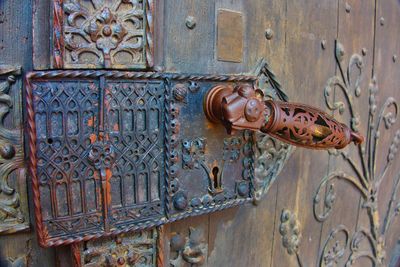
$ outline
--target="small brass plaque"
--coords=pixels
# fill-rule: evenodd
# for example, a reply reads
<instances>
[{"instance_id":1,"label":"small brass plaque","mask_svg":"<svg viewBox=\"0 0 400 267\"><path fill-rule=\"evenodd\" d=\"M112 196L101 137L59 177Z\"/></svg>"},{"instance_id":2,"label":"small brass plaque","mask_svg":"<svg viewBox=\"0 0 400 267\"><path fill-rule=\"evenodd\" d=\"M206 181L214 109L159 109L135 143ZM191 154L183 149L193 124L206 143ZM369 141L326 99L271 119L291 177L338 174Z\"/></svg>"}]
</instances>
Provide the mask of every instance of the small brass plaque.
<instances>
[{"instance_id":1,"label":"small brass plaque","mask_svg":"<svg viewBox=\"0 0 400 267\"><path fill-rule=\"evenodd\" d=\"M242 13L234 11L223 9L219 9L217 19L217 59L220 61L238 62L242 62L243 58L243 17Z\"/></svg>"}]
</instances>

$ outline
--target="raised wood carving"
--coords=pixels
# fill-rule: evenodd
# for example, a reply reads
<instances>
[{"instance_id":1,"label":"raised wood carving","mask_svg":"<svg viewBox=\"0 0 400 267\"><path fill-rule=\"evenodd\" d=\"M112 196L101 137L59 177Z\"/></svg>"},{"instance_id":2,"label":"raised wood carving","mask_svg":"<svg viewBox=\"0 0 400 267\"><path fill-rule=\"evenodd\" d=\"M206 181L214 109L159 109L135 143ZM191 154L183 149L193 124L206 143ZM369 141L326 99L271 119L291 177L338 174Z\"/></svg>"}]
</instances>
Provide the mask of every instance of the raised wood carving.
<instances>
[{"instance_id":1,"label":"raised wood carving","mask_svg":"<svg viewBox=\"0 0 400 267\"><path fill-rule=\"evenodd\" d=\"M114 237L109 237L101 239L85 242L79 245L72 245L72 254L74 265L74 267L95 267L99 266L108 267L120 266L143 267L147 267L156 266L158 250L157 245L160 237L158 232L155 228L153 229L134 233L118 235Z\"/></svg>"},{"instance_id":2,"label":"raised wood carving","mask_svg":"<svg viewBox=\"0 0 400 267\"><path fill-rule=\"evenodd\" d=\"M93 0L89 1L77 0L53 0L53 63L55 68L141 68L152 67L153 63L153 0L119 0L115 1L103 0Z\"/></svg>"},{"instance_id":3,"label":"raised wood carving","mask_svg":"<svg viewBox=\"0 0 400 267\"><path fill-rule=\"evenodd\" d=\"M27 229L29 228L29 221L26 190L26 174L24 166L24 152L22 134L21 88L21 79L20 81L21 68L17 66L12 66L0 65L0 234L11 233Z\"/></svg>"}]
</instances>

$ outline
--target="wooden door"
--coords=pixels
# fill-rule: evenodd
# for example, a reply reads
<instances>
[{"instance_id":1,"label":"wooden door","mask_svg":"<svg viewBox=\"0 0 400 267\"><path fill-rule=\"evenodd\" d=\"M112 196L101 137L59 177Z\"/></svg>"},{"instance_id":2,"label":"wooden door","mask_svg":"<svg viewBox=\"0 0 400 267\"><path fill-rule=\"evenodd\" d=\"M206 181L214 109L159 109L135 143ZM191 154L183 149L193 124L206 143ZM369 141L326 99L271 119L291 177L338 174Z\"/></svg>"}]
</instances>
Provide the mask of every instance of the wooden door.
<instances>
[{"instance_id":1,"label":"wooden door","mask_svg":"<svg viewBox=\"0 0 400 267\"><path fill-rule=\"evenodd\" d=\"M400 195L400 171L398 155L400 132L397 119L400 77L400 2L396 0L356 1L303 0L299 1L173 0L104 1L98 0L32 0L24 1L2 0L0 5L0 99L2 123L0 129L0 266L399 266L400 258L399 231ZM97 85L117 99L108 84L126 84L121 86L136 86L138 73L166 73L162 78L152 76L151 93L147 100L143 91L125 101L144 101L155 98L165 102L163 86L175 87L174 97L181 98L184 112L198 112L201 101L193 92L197 87L192 84L187 92L178 86L177 77L185 82L200 76L205 78L196 80L200 87L234 76L236 83L260 73L262 65L266 74L257 84L271 97L278 98L282 91L291 101L308 104L322 109L364 136L366 141L360 145L350 145L342 150L319 151L285 145L265 135L257 135L253 146L254 170L254 202L236 201L233 207L217 206L206 214L177 212L166 218L155 194L164 195L156 190L138 191L137 198L147 200L136 206L136 195L131 199L114 190L113 183L106 193L96 192L99 205L108 207L100 211L103 221L105 212L125 214L99 223L74 226L74 216L65 221L61 210L52 210L51 203L64 198L62 190L38 201L35 187L40 180L27 174L31 140L29 120L29 86L44 79L47 84L64 79L71 83L79 81L83 89L85 81ZM166 135L157 136L152 147L143 153L158 162L163 140L168 137L166 118L157 117L158 132L166 131ZM140 25L142 31L129 32L115 25L122 13L128 16L139 16L142 20L128 19L132 25ZM195 135L199 119L195 116L184 116L180 123L184 135ZM141 206L149 208L143 213L153 222L142 229L132 215ZM163 189L172 173L161 163L160 167L142 175L157 175L166 180L157 187ZM71 42L70 36L79 31L88 36L78 44ZM92 27L78 29L84 19L96 13ZM196 193L196 176L187 175L186 185ZM162 105L157 103L147 109L135 109L136 113L158 111ZM104 9L103 4L110 6L120 3L128 9ZM124 169L113 176L129 177L128 164ZM141 44L126 41L129 34L142 40ZM118 106L105 114L106 119L119 110ZM46 232L41 229L42 225L55 226ZM90 112L71 107L65 111ZM138 5L143 9L131 11L130 6ZM214 139L219 141L223 134L218 132ZM114 127L112 132L117 138L119 131ZM65 208L73 211L75 202ZM62 220L51 217L54 211ZM242 175L240 169L230 175ZM119 195L122 203L113 203ZM81 56L79 49L90 52ZM98 136L102 129L93 128ZM196 147L201 152L201 139ZM139 49L140 53L124 53ZM93 178L94 183L101 182L100 178ZM124 161L116 151L118 161Z\"/></svg>"}]
</instances>

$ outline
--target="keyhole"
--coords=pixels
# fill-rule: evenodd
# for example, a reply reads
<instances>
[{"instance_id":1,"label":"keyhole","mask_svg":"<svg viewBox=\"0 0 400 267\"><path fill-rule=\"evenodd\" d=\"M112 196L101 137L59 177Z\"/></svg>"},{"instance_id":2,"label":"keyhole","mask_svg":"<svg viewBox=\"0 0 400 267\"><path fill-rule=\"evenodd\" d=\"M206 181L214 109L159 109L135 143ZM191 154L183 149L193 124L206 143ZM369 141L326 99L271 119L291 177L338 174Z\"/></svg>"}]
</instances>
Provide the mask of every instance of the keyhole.
<instances>
[{"instance_id":1,"label":"keyhole","mask_svg":"<svg viewBox=\"0 0 400 267\"><path fill-rule=\"evenodd\" d=\"M219 169L218 167L214 167L212 170L213 180L214 184L214 188L219 188L218 181L218 175Z\"/></svg>"}]
</instances>

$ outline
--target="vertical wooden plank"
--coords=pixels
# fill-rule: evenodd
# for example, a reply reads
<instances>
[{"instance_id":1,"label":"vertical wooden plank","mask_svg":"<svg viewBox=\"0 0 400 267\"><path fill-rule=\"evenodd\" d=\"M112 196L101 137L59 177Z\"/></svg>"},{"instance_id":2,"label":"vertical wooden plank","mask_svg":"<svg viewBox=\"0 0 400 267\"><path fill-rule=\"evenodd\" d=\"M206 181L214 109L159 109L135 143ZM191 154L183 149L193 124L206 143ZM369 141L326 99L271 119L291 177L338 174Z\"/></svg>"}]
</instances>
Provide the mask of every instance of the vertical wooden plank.
<instances>
[{"instance_id":1,"label":"vertical wooden plank","mask_svg":"<svg viewBox=\"0 0 400 267\"><path fill-rule=\"evenodd\" d=\"M23 75L32 69L32 1L16 1L6 0L0 2L0 58L2 64L17 65L22 65ZM1 263L13 264L16 266L24 262L27 266L52 266L54 263L54 249L43 249L39 247L36 238L33 228L30 232L7 235L1 236L0 241L0 258L4 258ZM33 212L30 212L30 221L33 222Z\"/></svg>"},{"instance_id":2,"label":"vertical wooden plank","mask_svg":"<svg viewBox=\"0 0 400 267\"><path fill-rule=\"evenodd\" d=\"M277 187L275 183L270 189L266 197L256 206L248 205L243 207L231 209L216 213L210 214L209 235L209 249L208 266L269 266L271 262L272 248L274 236L276 193ZM215 72L225 72L230 73L247 72L255 67L258 61L263 57L267 59L280 81L284 80L283 71L285 32L285 5L278 1L235 1L221 0L216 2L216 10L223 8L243 12L245 24L244 37L244 53L243 62L234 64L220 61L215 62ZM274 32L273 37L269 41L265 37L265 31L269 28Z\"/></svg>"},{"instance_id":3,"label":"vertical wooden plank","mask_svg":"<svg viewBox=\"0 0 400 267\"><path fill-rule=\"evenodd\" d=\"M213 1L192 0L186 1L174 0L170 0L165 4L164 43L164 59L166 70L170 72L181 72L204 73L209 73L213 63L214 55L214 24L215 18L214 5ZM189 29L186 25L186 19L191 16L196 24L193 29Z\"/></svg>"},{"instance_id":4,"label":"vertical wooden plank","mask_svg":"<svg viewBox=\"0 0 400 267\"><path fill-rule=\"evenodd\" d=\"M287 91L291 101L301 102L315 106L324 110L325 106L323 95L323 89L326 82L335 72L335 66L332 54L337 31L337 1L332 1L287 1L287 28L285 38L285 81L284 85ZM315 191L321 179L327 171L329 156L325 151L314 151L298 148L294 153L284 169L278 182L278 188L277 205L273 259L270 266L316 266L318 254L321 224L314 219L312 205ZM297 214L298 225L301 233L300 245L298 249L295 242L282 243L280 228L289 226L290 230L282 235L290 241L297 236L292 224L281 223L290 218L293 214ZM286 215L282 217L282 210L287 210Z\"/></svg>"},{"instance_id":5,"label":"vertical wooden plank","mask_svg":"<svg viewBox=\"0 0 400 267\"><path fill-rule=\"evenodd\" d=\"M365 136L367 131L368 113L364 107L368 101L368 87L372 70L373 52L374 22L374 12L375 4L373 0L360 2L361 1L350 1L340 0L338 4L338 43L336 48L336 52L342 51L340 67L337 61L336 76L343 82L343 75L345 79L344 84L354 104L350 107L346 100L346 96L341 88L335 87L329 99L330 102L341 101L346 104L342 113L336 110L332 113L339 121L351 126L351 115L350 111L352 107L360 123L354 126L353 131L357 128L359 132ZM344 180L333 180L325 186L325 193L321 194L322 200L330 195L335 197L332 207L328 207L325 203L325 210L331 210L328 217L324 220L320 240L320 261L325 256L321 254L326 244L327 251L333 247L336 241L343 246L345 235L338 234L334 239L330 240L332 233L341 227L345 227L352 236L356 232L361 196L360 192L350 184ZM340 154L331 158L331 165L329 169L329 174L340 171L357 178L356 173ZM359 168L363 168L359 154L360 148L352 144L343 150L344 153L354 160ZM362 75L356 65L352 65L349 71L350 79L347 78L348 65L353 55L358 54L363 62L362 67ZM337 258L341 265L344 265L350 254L350 249L345 249L343 255ZM356 94L356 79L360 80L361 95Z\"/></svg>"},{"instance_id":6,"label":"vertical wooden plank","mask_svg":"<svg viewBox=\"0 0 400 267\"><path fill-rule=\"evenodd\" d=\"M375 40L374 63L374 75L376 77L379 90L377 95L378 99L378 107L381 107L388 97L393 97L399 105L400 93L399 87L400 81L400 36L399 32L400 18L400 1L388 1L378 0L376 10L376 27ZM383 179L378 191L378 211L380 215L381 230L380 233L384 235L386 257L385 264L389 264L392 257L394 258L399 253L398 246L396 252L396 243L398 243L400 230L400 221L398 216L394 218L387 230L383 230L388 209L390 209L392 215L396 206L400 200L400 187L399 182L400 168L399 164L400 160L397 152L392 163ZM390 147L393 143L396 132L400 129L400 120L398 116L396 123L388 130L381 126L381 136L378 144L376 170L377 177L381 173L387 161L387 157ZM393 191L396 187L395 201L389 206ZM393 108L389 108L388 112L393 112Z\"/></svg>"}]
</instances>

